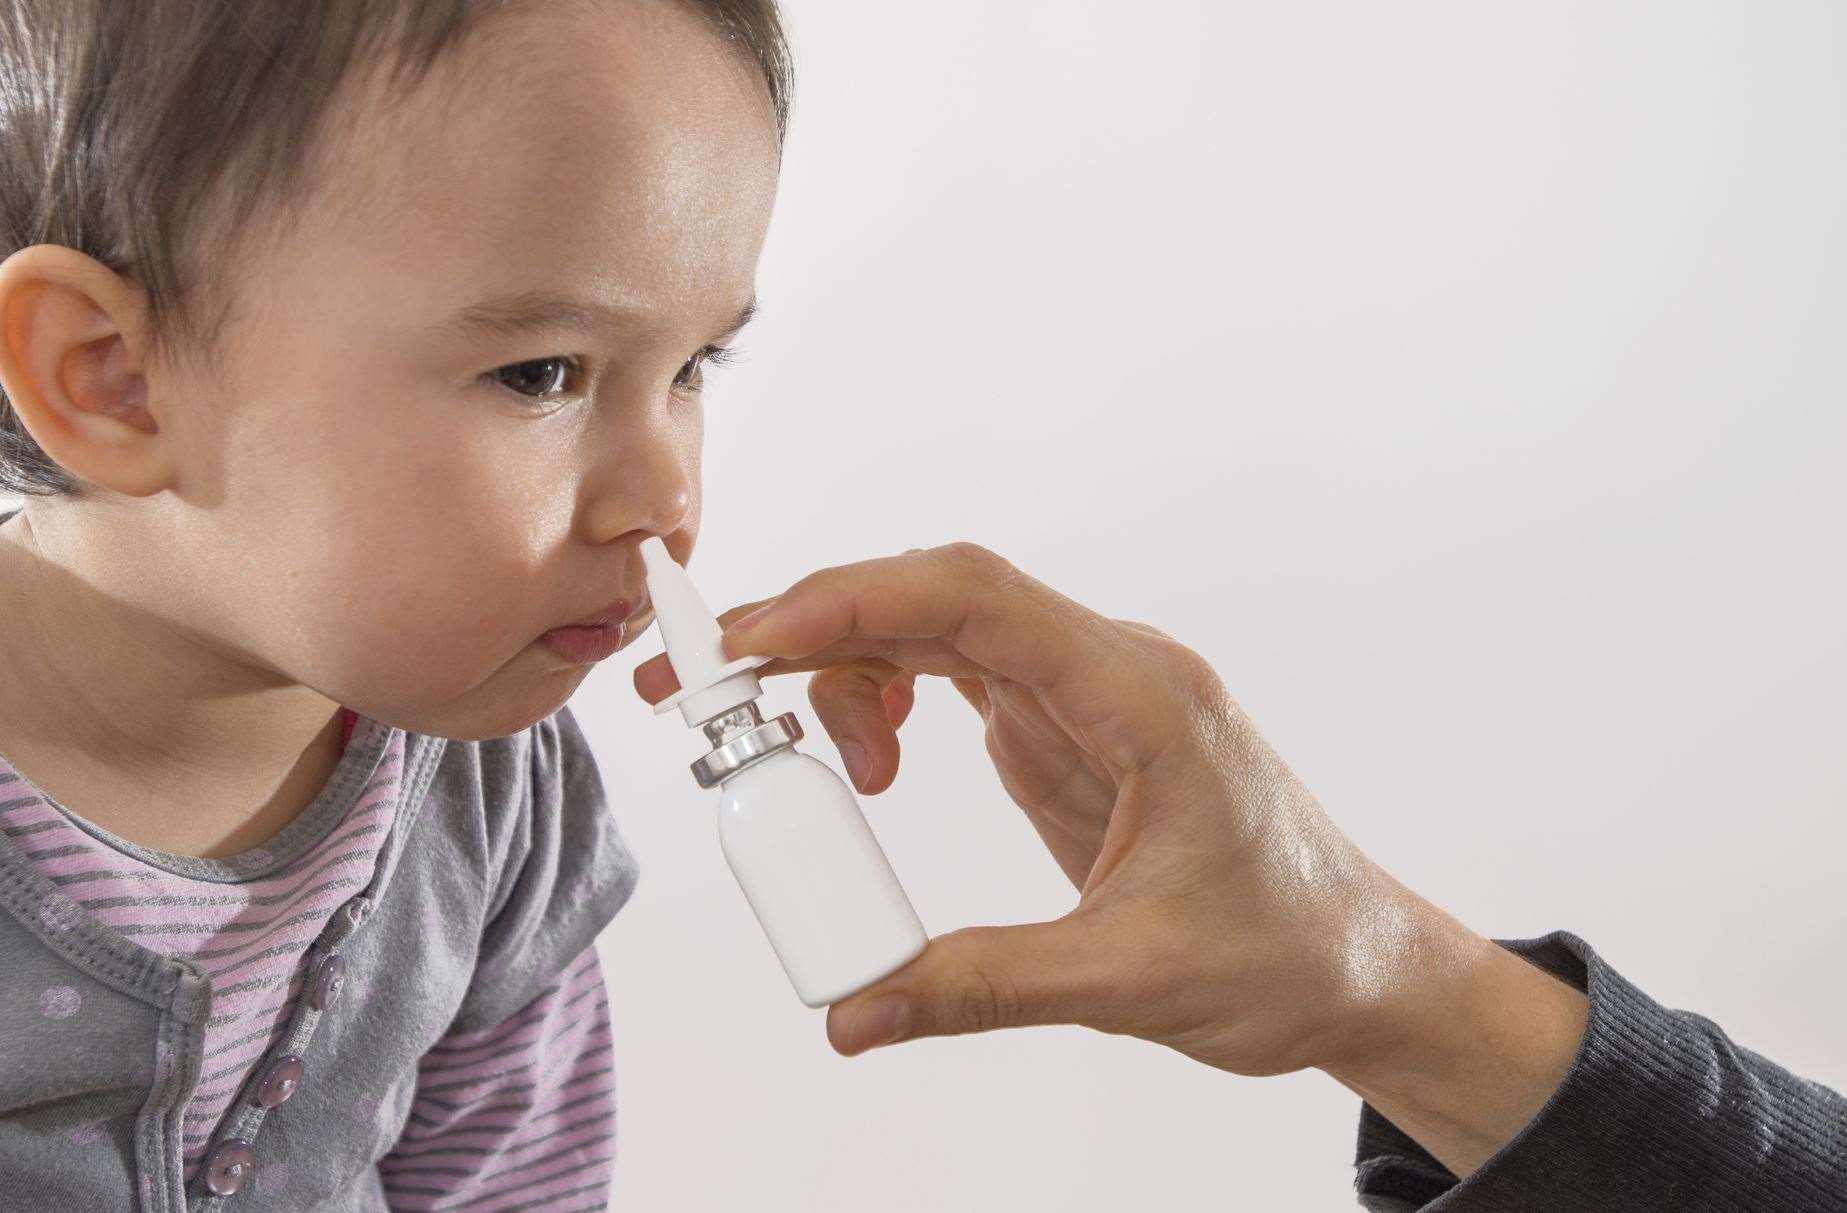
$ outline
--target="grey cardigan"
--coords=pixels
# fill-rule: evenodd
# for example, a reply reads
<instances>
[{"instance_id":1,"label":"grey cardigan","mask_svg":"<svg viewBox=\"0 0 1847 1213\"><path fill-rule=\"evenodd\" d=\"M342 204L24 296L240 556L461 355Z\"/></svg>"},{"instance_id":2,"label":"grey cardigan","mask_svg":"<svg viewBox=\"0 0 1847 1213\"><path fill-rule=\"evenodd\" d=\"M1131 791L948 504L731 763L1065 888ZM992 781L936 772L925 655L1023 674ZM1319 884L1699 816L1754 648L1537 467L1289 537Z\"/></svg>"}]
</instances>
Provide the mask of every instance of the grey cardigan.
<instances>
[{"instance_id":1,"label":"grey cardigan","mask_svg":"<svg viewBox=\"0 0 1847 1213\"><path fill-rule=\"evenodd\" d=\"M323 1013L298 999L276 1051L301 1054L312 1076L286 1104L272 1110L242 1099L216 1133L251 1140L258 1175L268 1148L288 1147L291 1209L387 1210L376 1164L397 1142L414 1098L419 1059L444 1033L492 1027L531 1001L613 918L637 884L638 867L613 821L589 747L567 707L519 734L468 743L407 734L399 806L370 882L335 914L309 951L310 963L336 950L346 961L344 994ZM241 1196L191 1196L182 1189L181 1109L199 1079L208 989L203 971L192 961L153 953L87 914L40 916L51 886L10 839L0 834L0 1207L91 1213L235 1210ZM301 816L266 846L280 866L332 830L383 756L392 732L379 728ZM87 1013L67 1022L38 1015L36 993L54 985L74 986ZM99 1139L78 1127L102 1122Z\"/></svg>"}]
</instances>

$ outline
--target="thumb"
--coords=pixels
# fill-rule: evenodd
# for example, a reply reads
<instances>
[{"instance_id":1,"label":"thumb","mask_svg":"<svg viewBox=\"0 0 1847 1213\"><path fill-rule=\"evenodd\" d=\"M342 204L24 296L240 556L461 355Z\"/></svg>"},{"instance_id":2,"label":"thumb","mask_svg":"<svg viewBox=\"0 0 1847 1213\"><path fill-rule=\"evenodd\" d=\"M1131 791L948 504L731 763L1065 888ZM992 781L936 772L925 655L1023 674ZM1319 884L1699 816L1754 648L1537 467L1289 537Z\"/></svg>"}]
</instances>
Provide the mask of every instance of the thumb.
<instances>
[{"instance_id":1,"label":"thumb","mask_svg":"<svg viewBox=\"0 0 1847 1213\"><path fill-rule=\"evenodd\" d=\"M1002 927L969 927L933 939L916 960L881 981L830 1007L827 1019L828 1039L837 1052L850 1056L878 1046L921 1037L959 1034L1030 1025L1081 1022L1105 984L1097 974L1099 951L1089 945L1090 926L1073 915L1051 922Z\"/></svg>"}]
</instances>

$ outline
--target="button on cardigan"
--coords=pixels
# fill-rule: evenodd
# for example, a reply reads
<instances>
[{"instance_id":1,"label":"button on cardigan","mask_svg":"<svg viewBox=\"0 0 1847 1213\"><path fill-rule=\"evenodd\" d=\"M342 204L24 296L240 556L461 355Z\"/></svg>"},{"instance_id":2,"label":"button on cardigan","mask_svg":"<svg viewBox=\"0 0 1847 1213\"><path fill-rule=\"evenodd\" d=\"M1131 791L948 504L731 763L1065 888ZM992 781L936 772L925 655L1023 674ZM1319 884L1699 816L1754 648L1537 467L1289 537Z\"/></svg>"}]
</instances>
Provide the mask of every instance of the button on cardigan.
<instances>
[{"instance_id":1,"label":"button on cardigan","mask_svg":"<svg viewBox=\"0 0 1847 1213\"><path fill-rule=\"evenodd\" d=\"M605 1209L614 1154L614 1089L606 988L593 941L631 895L639 870L612 817L588 744L567 707L523 732L478 742L444 741L356 717L331 781L295 821L261 847L220 860L168 855L117 838L56 803L0 758L0 1192L28 1182L40 1207L94 1210L429 1210L461 1201L483 1211L536 1200L556 1210Z\"/></svg>"}]
</instances>

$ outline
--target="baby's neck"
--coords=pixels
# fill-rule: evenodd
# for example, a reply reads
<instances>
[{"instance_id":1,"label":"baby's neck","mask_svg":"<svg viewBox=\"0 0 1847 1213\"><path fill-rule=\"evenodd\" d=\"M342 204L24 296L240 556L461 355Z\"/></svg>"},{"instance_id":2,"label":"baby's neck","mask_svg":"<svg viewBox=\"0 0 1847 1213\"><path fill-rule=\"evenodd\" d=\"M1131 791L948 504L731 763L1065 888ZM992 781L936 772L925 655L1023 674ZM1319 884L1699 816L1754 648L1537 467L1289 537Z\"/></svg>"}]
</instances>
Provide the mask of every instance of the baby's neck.
<instances>
[{"instance_id":1,"label":"baby's neck","mask_svg":"<svg viewBox=\"0 0 1847 1213\"><path fill-rule=\"evenodd\" d=\"M309 688L268 680L162 621L127 610L42 548L24 511L0 525L0 752L35 786L73 812L133 842L173 853L221 858L263 843L293 820L324 786L340 756L342 723L337 706Z\"/></svg>"},{"instance_id":2,"label":"baby's neck","mask_svg":"<svg viewBox=\"0 0 1847 1213\"><path fill-rule=\"evenodd\" d=\"M6 714L0 714L0 752L27 780L71 812L133 843L173 854L213 858L234 855L267 842L298 817L324 787L339 760L341 724L338 715L265 797L264 780L230 781L216 789L200 781L189 786L180 779L152 782L114 767L79 749L15 743Z\"/></svg>"}]
</instances>

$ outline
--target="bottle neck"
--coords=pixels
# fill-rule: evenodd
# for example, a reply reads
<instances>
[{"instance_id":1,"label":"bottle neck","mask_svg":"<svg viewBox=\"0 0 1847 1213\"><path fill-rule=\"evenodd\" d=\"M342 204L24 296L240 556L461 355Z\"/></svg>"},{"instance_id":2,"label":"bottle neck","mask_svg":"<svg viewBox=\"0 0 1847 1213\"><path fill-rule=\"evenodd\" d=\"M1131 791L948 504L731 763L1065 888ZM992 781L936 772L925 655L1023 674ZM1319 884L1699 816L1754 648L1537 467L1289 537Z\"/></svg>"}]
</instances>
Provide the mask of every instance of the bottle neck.
<instances>
[{"instance_id":1,"label":"bottle neck","mask_svg":"<svg viewBox=\"0 0 1847 1213\"><path fill-rule=\"evenodd\" d=\"M710 788L758 762L791 749L804 733L794 713L786 713L764 723L753 700L706 722L702 727L713 748L711 752L693 763L691 769L701 787Z\"/></svg>"},{"instance_id":2,"label":"bottle neck","mask_svg":"<svg viewBox=\"0 0 1847 1213\"><path fill-rule=\"evenodd\" d=\"M762 724L763 720L754 700L745 703L704 723L702 730L714 749Z\"/></svg>"}]
</instances>

